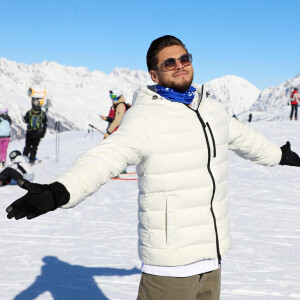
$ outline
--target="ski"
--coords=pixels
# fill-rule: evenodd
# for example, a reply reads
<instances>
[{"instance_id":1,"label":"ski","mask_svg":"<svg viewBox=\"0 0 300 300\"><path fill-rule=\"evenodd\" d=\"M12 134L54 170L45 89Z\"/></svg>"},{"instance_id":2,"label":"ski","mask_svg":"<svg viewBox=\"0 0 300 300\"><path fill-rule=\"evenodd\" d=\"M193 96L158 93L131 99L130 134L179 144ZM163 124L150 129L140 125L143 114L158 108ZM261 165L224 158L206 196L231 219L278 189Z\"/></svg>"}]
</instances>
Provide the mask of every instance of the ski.
<instances>
[{"instance_id":1,"label":"ski","mask_svg":"<svg viewBox=\"0 0 300 300\"><path fill-rule=\"evenodd\" d=\"M113 177L115 178L111 178L111 180L120 180L131 181L135 181L139 178L126 178L122 177L124 178L118 177Z\"/></svg>"}]
</instances>

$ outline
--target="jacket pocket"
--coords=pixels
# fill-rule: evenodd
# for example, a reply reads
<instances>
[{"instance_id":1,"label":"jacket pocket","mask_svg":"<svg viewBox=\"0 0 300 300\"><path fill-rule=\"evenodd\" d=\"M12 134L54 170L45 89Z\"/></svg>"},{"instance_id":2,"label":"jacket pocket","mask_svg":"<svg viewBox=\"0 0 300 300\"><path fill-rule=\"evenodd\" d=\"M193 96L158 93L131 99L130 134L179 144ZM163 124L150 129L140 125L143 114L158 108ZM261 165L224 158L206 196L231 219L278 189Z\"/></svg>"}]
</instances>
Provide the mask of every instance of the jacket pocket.
<instances>
[{"instance_id":1,"label":"jacket pocket","mask_svg":"<svg viewBox=\"0 0 300 300\"><path fill-rule=\"evenodd\" d=\"M169 246L174 244L175 237L174 236L174 214L172 208L172 203L170 199L166 198L166 244Z\"/></svg>"}]
</instances>

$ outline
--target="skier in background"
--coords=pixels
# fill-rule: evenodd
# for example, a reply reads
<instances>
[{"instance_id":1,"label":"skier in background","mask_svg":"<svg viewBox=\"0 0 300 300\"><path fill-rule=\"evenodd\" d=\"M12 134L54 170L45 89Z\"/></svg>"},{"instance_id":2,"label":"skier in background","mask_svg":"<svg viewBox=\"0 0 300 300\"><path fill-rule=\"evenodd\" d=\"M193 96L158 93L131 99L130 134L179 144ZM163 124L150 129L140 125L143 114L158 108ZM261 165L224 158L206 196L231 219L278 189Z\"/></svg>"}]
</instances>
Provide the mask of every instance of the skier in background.
<instances>
[{"instance_id":1,"label":"skier in background","mask_svg":"<svg viewBox=\"0 0 300 300\"><path fill-rule=\"evenodd\" d=\"M250 113L248 117L248 122L251 122L252 120L252 113Z\"/></svg>"},{"instance_id":2,"label":"skier in background","mask_svg":"<svg viewBox=\"0 0 300 300\"><path fill-rule=\"evenodd\" d=\"M291 109L290 120L292 120L293 116L293 112L295 112L295 120L297 120L298 103L300 102L300 97L298 92L298 88L294 88L294 89L291 95Z\"/></svg>"},{"instance_id":3,"label":"skier in background","mask_svg":"<svg viewBox=\"0 0 300 300\"><path fill-rule=\"evenodd\" d=\"M6 163L7 149L10 141L10 137L11 127L12 121L8 114L8 108L3 108L0 112L0 163L0 167L2 168L4 167Z\"/></svg>"},{"instance_id":4,"label":"skier in background","mask_svg":"<svg viewBox=\"0 0 300 300\"><path fill-rule=\"evenodd\" d=\"M24 122L27 123L26 139L26 143L23 151L23 155L29 157L29 162L33 165L35 162L37 150L41 139L45 136L47 125L47 117L45 113L40 106L40 100L36 98L32 98L32 108L28 111L24 117Z\"/></svg>"},{"instance_id":5,"label":"skier in background","mask_svg":"<svg viewBox=\"0 0 300 300\"><path fill-rule=\"evenodd\" d=\"M124 96L120 90L116 88L113 89L108 92L112 101L112 105L109 112L108 116L100 115L101 119L107 121L109 124L107 128L106 132L104 135L104 139L105 139L111 134L117 130L127 109L128 109L128 104L126 104L126 101Z\"/></svg>"},{"instance_id":6,"label":"skier in background","mask_svg":"<svg viewBox=\"0 0 300 300\"><path fill-rule=\"evenodd\" d=\"M103 139L106 139L107 137L118 129L121 122L125 113L130 106L131 108L131 105L126 103L125 97L124 96L121 90L115 88L109 91L109 95L112 101L112 105L109 112L108 116L100 115L101 119L108 122L109 124L104 135ZM124 169L121 173L122 174L126 174L128 169ZM112 178L119 178L119 175L116 176Z\"/></svg>"},{"instance_id":7,"label":"skier in background","mask_svg":"<svg viewBox=\"0 0 300 300\"><path fill-rule=\"evenodd\" d=\"M28 180L29 181L33 181L34 175L33 169L32 168L28 161L28 157L21 155L21 152L17 150L13 150L9 155L9 157L11 161L11 165L5 168L0 174L0 186L3 186L9 184L13 180L14 180L16 185L17 180L22 179Z\"/></svg>"}]
</instances>

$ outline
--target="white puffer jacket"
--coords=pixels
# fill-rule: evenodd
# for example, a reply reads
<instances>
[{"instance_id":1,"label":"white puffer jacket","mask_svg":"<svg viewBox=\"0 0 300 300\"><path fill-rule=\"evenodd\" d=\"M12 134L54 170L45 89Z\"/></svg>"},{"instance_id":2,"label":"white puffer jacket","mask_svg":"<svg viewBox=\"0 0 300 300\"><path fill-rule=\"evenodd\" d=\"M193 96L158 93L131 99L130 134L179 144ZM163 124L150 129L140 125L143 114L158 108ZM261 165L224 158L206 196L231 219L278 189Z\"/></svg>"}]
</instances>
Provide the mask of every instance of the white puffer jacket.
<instances>
[{"instance_id":1,"label":"white puffer jacket","mask_svg":"<svg viewBox=\"0 0 300 300\"><path fill-rule=\"evenodd\" d=\"M176 266L188 264L202 260L218 258L230 249L231 245L228 204L226 186L228 149L234 150L239 155L260 164L271 166L277 165L282 157L280 148L250 127L227 115L222 104L202 96L204 90L198 91L201 103L197 112L180 103L168 101L152 91L154 87L145 87L138 90L134 96L133 107L126 113L119 129L103 142L82 155L64 174L54 180L63 183L72 196L65 209L76 205L98 189L113 176L118 175L128 165L137 164L139 194L138 198L139 208L138 216L139 254L141 261L146 264L162 266Z\"/></svg>"}]
</instances>

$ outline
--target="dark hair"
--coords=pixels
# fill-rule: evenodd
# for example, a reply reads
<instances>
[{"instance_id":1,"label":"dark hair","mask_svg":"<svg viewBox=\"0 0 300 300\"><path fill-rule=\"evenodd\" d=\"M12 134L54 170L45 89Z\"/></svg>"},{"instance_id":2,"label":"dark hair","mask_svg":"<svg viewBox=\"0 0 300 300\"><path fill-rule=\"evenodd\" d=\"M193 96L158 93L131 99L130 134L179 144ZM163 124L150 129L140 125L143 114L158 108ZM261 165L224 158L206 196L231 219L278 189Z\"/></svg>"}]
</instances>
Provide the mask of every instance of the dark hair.
<instances>
[{"instance_id":1,"label":"dark hair","mask_svg":"<svg viewBox=\"0 0 300 300\"><path fill-rule=\"evenodd\" d=\"M156 66L158 64L158 60L157 56L160 51L166 47L177 45L180 46L185 49L187 53L189 53L188 52L185 46L180 39L179 39L174 36L168 35L166 35L153 40L147 52L147 65L148 71L153 70Z\"/></svg>"}]
</instances>

